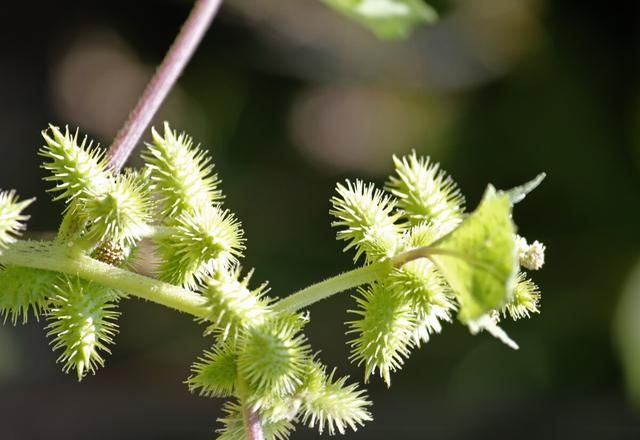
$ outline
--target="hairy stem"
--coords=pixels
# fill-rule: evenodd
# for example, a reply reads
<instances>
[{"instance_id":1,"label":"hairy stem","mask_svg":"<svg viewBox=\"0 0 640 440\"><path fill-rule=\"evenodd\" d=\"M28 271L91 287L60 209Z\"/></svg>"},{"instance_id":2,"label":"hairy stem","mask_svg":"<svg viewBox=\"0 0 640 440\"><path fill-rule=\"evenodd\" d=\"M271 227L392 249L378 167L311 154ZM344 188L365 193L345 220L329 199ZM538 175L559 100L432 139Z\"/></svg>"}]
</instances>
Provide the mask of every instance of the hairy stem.
<instances>
[{"instance_id":1,"label":"hairy stem","mask_svg":"<svg viewBox=\"0 0 640 440\"><path fill-rule=\"evenodd\" d=\"M335 294L373 281L388 272L393 268L398 268L411 261L421 258L427 258L433 255L447 255L455 257L462 257L457 253L429 246L425 246L403 252L387 260L372 264L343 273L307 287L288 296L276 303L274 307L276 311L283 313L294 312Z\"/></svg>"},{"instance_id":2,"label":"hairy stem","mask_svg":"<svg viewBox=\"0 0 640 440\"><path fill-rule=\"evenodd\" d=\"M18 265L54 271L82 278L192 315L201 318L206 318L205 299L192 291L106 264L83 255L70 255L59 246L52 246L48 243L17 242L0 255L0 264Z\"/></svg>"},{"instance_id":3,"label":"hairy stem","mask_svg":"<svg viewBox=\"0 0 640 440\"><path fill-rule=\"evenodd\" d=\"M246 405L243 405L244 416L245 422L245 429L247 436L247 440L264 440L264 435L259 417L257 413Z\"/></svg>"},{"instance_id":4,"label":"hairy stem","mask_svg":"<svg viewBox=\"0 0 640 440\"><path fill-rule=\"evenodd\" d=\"M239 376L236 386L238 393L238 397L240 401L242 408L245 431L248 440L264 440L264 434L258 413L251 408L246 402L246 397L248 393L247 385L243 378Z\"/></svg>"},{"instance_id":5,"label":"hairy stem","mask_svg":"<svg viewBox=\"0 0 640 440\"><path fill-rule=\"evenodd\" d=\"M170 91L201 40L223 0L197 0L192 11L184 24L161 64L145 89L136 106L131 112L127 120L116 136L108 152L109 166L116 171L120 170L135 147L147 126Z\"/></svg>"},{"instance_id":6,"label":"hairy stem","mask_svg":"<svg viewBox=\"0 0 640 440\"><path fill-rule=\"evenodd\" d=\"M78 253L70 253L61 246L50 242L36 242L18 241L0 254L0 264L24 266L59 272L92 281L200 318L206 318L205 300L201 295L186 289L107 264ZM394 267L399 267L413 260L438 254L459 256L448 251L427 246L406 251L390 259L348 271L307 287L286 297L275 304L274 309L281 313L294 312L335 294L373 281L388 272Z\"/></svg>"},{"instance_id":7,"label":"hairy stem","mask_svg":"<svg viewBox=\"0 0 640 440\"><path fill-rule=\"evenodd\" d=\"M312 304L335 294L372 281L391 269L388 261L383 261L348 271L307 287L290 295L276 303L274 307L276 311L283 313L292 312L306 307Z\"/></svg>"}]
</instances>

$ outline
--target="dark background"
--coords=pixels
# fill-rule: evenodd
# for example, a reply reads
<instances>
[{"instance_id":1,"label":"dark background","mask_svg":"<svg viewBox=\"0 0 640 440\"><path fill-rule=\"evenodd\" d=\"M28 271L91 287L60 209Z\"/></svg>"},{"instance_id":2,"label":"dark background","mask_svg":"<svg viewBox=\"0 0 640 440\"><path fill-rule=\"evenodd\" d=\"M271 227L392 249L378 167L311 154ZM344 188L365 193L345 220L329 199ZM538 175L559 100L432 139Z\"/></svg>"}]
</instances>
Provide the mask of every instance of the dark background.
<instances>
[{"instance_id":1,"label":"dark background","mask_svg":"<svg viewBox=\"0 0 640 440\"><path fill-rule=\"evenodd\" d=\"M353 265L334 238L328 211L335 182L348 176L382 182L391 171L391 155L415 150L438 161L456 178L472 210L488 182L508 189L545 170L549 178L515 210L521 234L547 244L547 265L534 277L543 290L542 313L520 323L505 322L506 329L522 348L515 352L483 333L474 337L456 323L413 354L388 390L378 379L369 384L375 420L347 438L559 438L640 439L640 419L627 394L617 334L633 349L635 333L615 332L620 294L640 295L640 282L630 276L640 257L640 115L638 9L617 2L481 0L436 2L443 18L437 25L417 30L407 42L382 42L314 0L229 0L159 115L212 150L227 198L226 203L244 223L248 244L244 267L256 267L255 281L269 280L273 295L283 295ZM62 205L49 202L36 153L47 122L79 128L107 146L188 13L190 1L109 1L3 2L0 22L0 188L15 188L22 197L38 196L28 228L34 233L56 230ZM134 299L123 305L117 342L105 368L79 385L73 376L61 373L45 337L44 322L0 329L0 439L211 439L222 402L190 395L183 383L191 363L210 343L189 317ZM312 307L308 335L324 361L359 380L363 371L349 364L343 324L354 301L344 294ZM317 432L300 427L292 438L317 438ZM635 323L633 310L622 307Z\"/></svg>"}]
</instances>

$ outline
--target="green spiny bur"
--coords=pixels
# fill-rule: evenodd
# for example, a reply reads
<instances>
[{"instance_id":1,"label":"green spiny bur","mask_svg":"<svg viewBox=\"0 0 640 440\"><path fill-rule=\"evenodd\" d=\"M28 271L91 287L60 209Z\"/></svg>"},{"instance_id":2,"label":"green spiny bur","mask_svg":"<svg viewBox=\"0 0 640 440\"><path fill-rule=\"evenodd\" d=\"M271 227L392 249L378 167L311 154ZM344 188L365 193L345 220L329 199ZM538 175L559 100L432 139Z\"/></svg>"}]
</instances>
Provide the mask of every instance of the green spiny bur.
<instances>
[{"instance_id":1,"label":"green spiny bur","mask_svg":"<svg viewBox=\"0 0 640 440\"><path fill-rule=\"evenodd\" d=\"M108 345L113 343L113 338L117 332L117 326L115 322L119 314L116 310L116 304L117 294L108 288L79 279L64 276L60 278L55 286L56 294L52 299L48 317L49 323L47 336L52 338L51 343L55 351L60 350L58 362L63 363L63 372L75 371L79 381L88 373L94 373L97 368L104 365L103 353L110 353Z\"/></svg>"},{"instance_id":2,"label":"green spiny bur","mask_svg":"<svg viewBox=\"0 0 640 440\"><path fill-rule=\"evenodd\" d=\"M272 316L267 300L264 296L266 284L254 290L249 290L248 286L252 273L250 272L244 279L239 280L240 270L236 269L233 273L225 270L218 270L206 280L205 286L202 290L202 294L207 300L205 306L208 312L206 322L209 324L204 334L218 334L223 341L230 336L234 340L242 329L259 326Z\"/></svg>"},{"instance_id":3,"label":"green spiny bur","mask_svg":"<svg viewBox=\"0 0 640 440\"><path fill-rule=\"evenodd\" d=\"M442 328L441 321L451 322L451 313L457 309L449 288L442 276L431 262L425 259L412 261L393 271L387 279L387 285L399 295L404 296L411 302L411 307L415 316L414 341L418 346L429 341L430 335L440 332Z\"/></svg>"},{"instance_id":4,"label":"green spiny bur","mask_svg":"<svg viewBox=\"0 0 640 440\"><path fill-rule=\"evenodd\" d=\"M197 209L212 204L219 204L222 199L222 194L218 187L220 181L213 171L213 165L210 159L203 150L193 146L192 139L183 133L179 135L165 123L163 136L153 129L153 142L142 155L151 173L153 188L158 197L161 216L166 219L169 224L183 212L192 212Z\"/></svg>"},{"instance_id":5,"label":"green spiny bur","mask_svg":"<svg viewBox=\"0 0 640 440\"><path fill-rule=\"evenodd\" d=\"M53 200L65 199L69 202L76 199L86 202L100 195L109 188L111 180L111 173L107 171L106 163L102 150L93 147L91 142L87 142L86 136L78 145L78 132L72 135L66 126L64 133L56 126L50 125L48 129L41 132L46 144L39 150L39 154L49 161L43 164L43 168L49 171L51 175L44 178L45 181L51 181L57 183L50 191L59 193Z\"/></svg>"},{"instance_id":6,"label":"green spiny bur","mask_svg":"<svg viewBox=\"0 0 640 440\"><path fill-rule=\"evenodd\" d=\"M206 351L191 367L192 374L187 381L189 388L192 392L198 391L200 395L210 397L227 397L233 394L238 376L237 371L237 356L235 344L225 343L219 343L210 351Z\"/></svg>"},{"instance_id":7,"label":"green spiny bur","mask_svg":"<svg viewBox=\"0 0 640 440\"><path fill-rule=\"evenodd\" d=\"M255 395L267 395L272 392L281 395L292 394L303 381L304 367L310 353L310 348L304 335L301 331L301 319L296 315L292 315L275 319L257 327L252 327L244 331L239 340L239 350L238 365L239 371Z\"/></svg>"},{"instance_id":8,"label":"green spiny bur","mask_svg":"<svg viewBox=\"0 0 640 440\"><path fill-rule=\"evenodd\" d=\"M244 248L243 229L232 213L211 205L206 205L191 212L185 211L174 221L173 234L157 240L158 248L163 260L159 268L159 279L172 283L194 288L201 284L206 277L218 269L224 270L234 265L242 254Z\"/></svg>"},{"instance_id":9,"label":"green spiny bur","mask_svg":"<svg viewBox=\"0 0 640 440\"><path fill-rule=\"evenodd\" d=\"M391 372L399 370L410 353L413 343L413 330L415 326L415 317L412 310L410 301L387 286L379 283L375 283L367 288L359 288L359 295L356 299L359 309L350 311L360 317L347 323L350 329L346 334L355 334L355 338L349 342L352 351L350 359L358 365L365 365L365 383L369 381L370 376L378 372L389 387L391 382Z\"/></svg>"},{"instance_id":10,"label":"green spiny bur","mask_svg":"<svg viewBox=\"0 0 640 440\"><path fill-rule=\"evenodd\" d=\"M331 198L332 208L329 213L338 219L331 224L338 228L337 239L349 242L343 251L355 248L356 252L354 259L356 262L364 254L366 262L374 262L395 255L399 250L403 230L396 222L400 216L393 213L395 205L391 198L385 195L382 191L375 188L373 184L366 184L359 179L353 183L347 180L344 185L339 183L336 188L338 195Z\"/></svg>"},{"instance_id":11,"label":"green spiny bur","mask_svg":"<svg viewBox=\"0 0 640 440\"><path fill-rule=\"evenodd\" d=\"M303 410L302 421L311 428L317 427L321 435L326 429L330 435L334 435L336 431L344 435L348 426L355 431L367 421L373 420L367 408L372 405L364 391L358 389L356 384L345 385L348 377L335 378L335 369L327 376L326 367L313 360L307 373L307 379L301 393Z\"/></svg>"},{"instance_id":12,"label":"green spiny bur","mask_svg":"<svg viewBox=\"0 0 640 440\"><path fill-rule=\"evenodd\" d=\"M5 322L9 319L14 326L19 322L27 324L29 314L32 314L37 321L40 315L48 310L49 298L54 292L52 287L58 279L58 273L50 271L22 266L7 266L0 271L0 318Z\"/></svg>"},{"instance_id":13,"label":"green spiny bur","mask_svg":"<svg viewBox=\"0 0 640 440\"><path fill-rule=\"evenodd\" d=\"M464 199L455 183L445 172L440 169L438 164L430 162L428 158L419 158L414 151L411 155L400 158L396 156L393 157L396 174L390 177L385 188L398 199L397 206L402 215L413 227L422 223L427 223L438 229L442 235L447 233L456 228L462 220L462 216L464 208Z\"/></svg>"},{"instance_id":14,"label":"green spiny bur","mask_svg":"<svg viewBox=\"0 0 640 440\"><path fill-rule=\"evenodd\" d=\"M25 229L24 223L30 216L23 214L23 210L35 200L33 199L19 201L14 191L2 191L0 194L0 253L2 248L6 247L16 241L16 237Z\"/></svg>"},{"instance_id":15,"label":"green spiny bur","mask_svg":"<svg viewBox=\"0 0 640 440\"><path fill-rule=\"evenodd\" d=\"M106 239L129 246L133 245L148 233L151 220L151 204L145 182L135 173L126 173L117 175L104 193L86 202L83 210L90 223L87 235L95 244Z\"/></svg>"},{"instance_id":16,"label":"green spiny bur","mask_svg":"<svg viewBox=\"0 0 640 440\"><path fill-rule=\"evenodd\" d=\"M529 318L531 313L539 313L540 292L538 287L534 282L527 278L525 274L521 272L518 275L512 296L508 303L503 307L502 312L503 316L510 315L513 320L517 320L525 317Z\"/></svg>"}]
</instances>

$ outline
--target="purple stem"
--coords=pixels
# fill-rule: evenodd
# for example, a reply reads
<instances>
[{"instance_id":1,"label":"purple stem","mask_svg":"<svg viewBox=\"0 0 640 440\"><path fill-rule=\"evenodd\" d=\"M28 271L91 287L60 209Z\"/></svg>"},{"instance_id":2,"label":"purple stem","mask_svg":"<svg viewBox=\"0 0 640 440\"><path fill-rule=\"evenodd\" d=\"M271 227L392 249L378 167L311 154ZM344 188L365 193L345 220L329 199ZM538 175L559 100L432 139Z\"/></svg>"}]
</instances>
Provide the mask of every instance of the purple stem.
<instances>
[{"instance_id":1,"label":"purple stem","mask_svg":"<svg viewBox=\"0 0 640 440\"><path fill-rule=\"evenodd\" d=\"M127 120L116 136L108 152L108 164L113 170L118 171L123 167L153 117L168 94L191 57L221 5L222 0L197 0L190 14L164 59L144 91L136 106L129 115Z\"/></svg>"},{"instance_id":2,"label":"purple stem","mask_svg":"<svg viewBox=\"0 0 640 440\"><path fill-rule=\"evenodd\" d=\"M246 417L245 419L247 424L246 428L247 440L265 440L264 434L262 428L261 422L257 413L249 408L245 407Z\"/></svg>"},{"instance_id":3,"label":"purple stem","mask_svg":"<svg viewBox=\"0 0 640 440\"><path fill-rule=\"evenodd\" d=\"M194 7L164 59L144 91L136 106L129 115L127 120L118 133L107 153L109 167L116 171L121 169L132 152L151 120L170 91L200 42L223 0L196 0ZM260 419L257 413L247 408L246 413L247 429L247 440L265 440Z\"/></svg>"}]
</instances>

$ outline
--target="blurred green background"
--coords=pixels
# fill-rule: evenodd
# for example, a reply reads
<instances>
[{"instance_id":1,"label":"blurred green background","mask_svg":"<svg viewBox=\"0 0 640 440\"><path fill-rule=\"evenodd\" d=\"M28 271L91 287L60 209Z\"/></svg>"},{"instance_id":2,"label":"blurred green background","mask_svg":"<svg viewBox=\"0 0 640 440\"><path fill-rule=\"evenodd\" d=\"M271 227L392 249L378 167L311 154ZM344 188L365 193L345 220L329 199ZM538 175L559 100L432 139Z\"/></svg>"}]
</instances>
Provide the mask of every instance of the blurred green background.
<instances>
[{"instance_id":1,"label":"blurred green background","mask_svg":"<svg viewBox=\"0 0 640 440\"><path fill-rule=\"evenodd\" d=\"M255 282L269 280L273 295L284 295L353 265L334 238L328 211L335 182L349 176L380 182L391 172L391 155L415 150L440 162L459 184L473 210L488 182L508 189L546 170L548 179L514 211L521 234L547 244L547 266L533 276L543 291L542 314L504 327L522 348L515 352L485 334L472 337L462 325L449 325L409 359L389 390L377 379L369 385L375 421L346 438L553 438L640 439L640 416L627 392L624 364L631 384L640 389L640 168L640 14L635 3L534 0L455 0L433 2L443 17L437 24L419 29L405 42L383 42L315 0L228 0L159 116L212 150L227 196L226 204L243 222L249 242L244 267L256 267ZM22 197L38 196L28 228L33 234L56 230L62 206L47 197L36 152L41 144L40 132L48 122L75 127L108 146L189 11L191 2L177 0L4 2L0 32L0 188L15 188ZM211 439L222 402L190 395L184 384L190 364L209 343L189 317L133 299L122 305L120 335L105 368L79 385L73 376L61 373L46 339L43 322L17 327L0 327L0 439ZM324 361L358 380L363 372L348 363L344 322L354 301L345 294L312 307L308 335ZM300 426L292 438L317 438L317 434Z\"/></svg>"}]
</instances>

